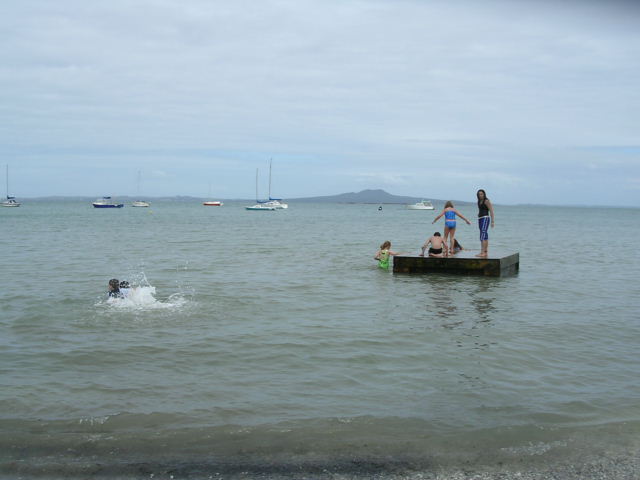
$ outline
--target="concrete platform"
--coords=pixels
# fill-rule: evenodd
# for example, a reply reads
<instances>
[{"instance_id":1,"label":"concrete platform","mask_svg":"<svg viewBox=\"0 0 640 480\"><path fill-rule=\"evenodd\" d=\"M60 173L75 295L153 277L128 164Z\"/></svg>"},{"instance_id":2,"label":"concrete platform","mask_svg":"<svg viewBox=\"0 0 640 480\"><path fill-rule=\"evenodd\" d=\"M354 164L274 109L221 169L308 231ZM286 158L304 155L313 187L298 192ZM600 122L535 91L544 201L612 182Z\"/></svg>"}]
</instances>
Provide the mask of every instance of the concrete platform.
<instances>
[{"instance_id":1,"label":"concrete platform","mask_svg":"<svg viewBox=\"0 0 640 480\"><path fill-rule=\"evenodd\" d=\"M501 276L517 274L519 270L519 252L501 252L496 250L490 253L487 258L476 258L477 251L464 252L445 258L441 258L399 255L393 257L393 273L447 273L469 275L494 276Z\"/></svg>"}]
</instances>

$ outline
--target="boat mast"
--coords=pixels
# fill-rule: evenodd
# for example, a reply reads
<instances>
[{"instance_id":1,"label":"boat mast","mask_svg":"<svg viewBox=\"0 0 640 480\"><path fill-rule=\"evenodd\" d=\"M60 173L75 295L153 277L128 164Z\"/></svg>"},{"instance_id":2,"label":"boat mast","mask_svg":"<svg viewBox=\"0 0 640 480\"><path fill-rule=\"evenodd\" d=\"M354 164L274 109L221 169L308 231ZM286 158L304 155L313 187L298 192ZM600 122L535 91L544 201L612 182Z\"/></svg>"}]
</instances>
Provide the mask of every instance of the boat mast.
<instances>
[{"instance_id":1,"label":"boat mast","mask_svg":"<svg viewBox=\"0 0 640 480\"><path fill-rule=\"evenodd\" d=\"M9 198L9 183L8 179L9 175L8 170L8 164L6 164L6 195L8 200Z\"/></svg>"},{"instance_id":2,"label":"boat mast","mask_svg":"<svg viewBox=\"0 0 640 480\"><path fill-rule=\"evenodd\" d=\"M256 194L256 200L257 204L259 202L258 197L258 167L256 170L256 180L255 184Z\"/></svg>"},{"instance_id":3,"label":"boat mast","mask_svg":"<svg viewBox=\"0 0 640 480\"><path fill-rule=\"evenodd\" d=\"M272 159L270 159L269 177L269 184L268 199L271 200L271 179L272 163Z\"/></svg>"}]
</instances>

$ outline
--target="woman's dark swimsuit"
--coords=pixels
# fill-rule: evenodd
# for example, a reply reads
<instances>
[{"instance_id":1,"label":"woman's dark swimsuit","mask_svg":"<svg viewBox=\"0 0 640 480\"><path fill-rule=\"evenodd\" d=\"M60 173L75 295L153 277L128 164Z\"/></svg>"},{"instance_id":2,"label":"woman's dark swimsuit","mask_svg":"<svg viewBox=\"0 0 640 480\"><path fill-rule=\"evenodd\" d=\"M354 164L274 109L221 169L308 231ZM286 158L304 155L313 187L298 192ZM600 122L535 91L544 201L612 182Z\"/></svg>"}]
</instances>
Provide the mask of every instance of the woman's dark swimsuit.
<instances>
[{"instance_id":1,"label":"woman's dark swimsuit","mask_svg":"<svg viewBox=\"0 0 640 480\"><path fill-rule=\"evenodd\" d=\"M483 200L481 204L480 202L478 205L479 210L478 215L478 217L482 217L490 215L489 214L489 210L485 203L486 200Z\"/></svg>"}]
</instances>

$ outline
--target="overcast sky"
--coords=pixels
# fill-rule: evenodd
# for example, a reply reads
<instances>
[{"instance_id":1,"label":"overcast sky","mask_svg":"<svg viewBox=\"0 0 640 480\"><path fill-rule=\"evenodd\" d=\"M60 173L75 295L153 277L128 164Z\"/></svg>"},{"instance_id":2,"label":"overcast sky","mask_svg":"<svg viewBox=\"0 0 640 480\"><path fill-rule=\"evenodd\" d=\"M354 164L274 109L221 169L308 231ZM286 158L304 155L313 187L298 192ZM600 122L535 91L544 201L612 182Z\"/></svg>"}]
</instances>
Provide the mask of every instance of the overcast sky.
<instances>
[{"instance_id":1,"label":"overcast sky","mask_svg":"<svg viewBox=\"0 0 640 480\"><path fill-rule=\"evenodd\" d=\"M473 200L477 189L484 188L495 203L595 204L640 206L640 11L635 2L529 2L519 1L285 0L281 1L57 0L0 2L0 160L10 168L10 192L20 198L54 195L136 195L139 170L142 196L189 195L218 198L253 198L256 168L260 168L260 197L267 195L269 159L273 159L272 196L288 198L327 195L379 187L393 194L445 199Z\"/></svg>"}]
</instances>

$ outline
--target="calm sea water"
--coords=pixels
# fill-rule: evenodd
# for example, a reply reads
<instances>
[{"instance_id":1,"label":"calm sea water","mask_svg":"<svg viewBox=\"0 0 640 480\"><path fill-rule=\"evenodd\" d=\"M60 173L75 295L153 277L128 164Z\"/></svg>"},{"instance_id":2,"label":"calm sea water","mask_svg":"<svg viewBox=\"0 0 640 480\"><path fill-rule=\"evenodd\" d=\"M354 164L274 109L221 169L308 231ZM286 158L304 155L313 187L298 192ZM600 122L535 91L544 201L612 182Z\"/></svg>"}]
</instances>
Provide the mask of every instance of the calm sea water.
<instances>
[{"instance_id":1,"label":"calm sea water","mask_svg":"<svg viewBox=\"0 0 640 480\"><path fill-rule=\"evenodd\" d=\"M239 203L216 208L184 203L155 202L150 209L98 210L83 202L27 203L17 209L0 209L0 235L2 279L0 331L0 472L28 473L38 468L71 476L93 463L128 476L130 465L206 465L260 468L277 465L315 465L321 468L358 462L383 470L398 465L488 464L513 461L547 462L576 457L587 451L637 449L640 430L640 315L639 256L640 209L533 207L496 207L497 227L490 232L492 249L520 251L520 274L511 277L485 278L441 275L409 276L379 270L372 258L381 241L392 240L394 250L417 254L423 241L434 232L434 212L408 211L399 206L291 204L288 211L249 212ZM142 286L130 301L106 301L107 281L114 276ZM479 249L477 225L459 225L457 237L466 248ZM475 218L474 206L461 206L463 214Z\"/></svg>"}]
</instances>

